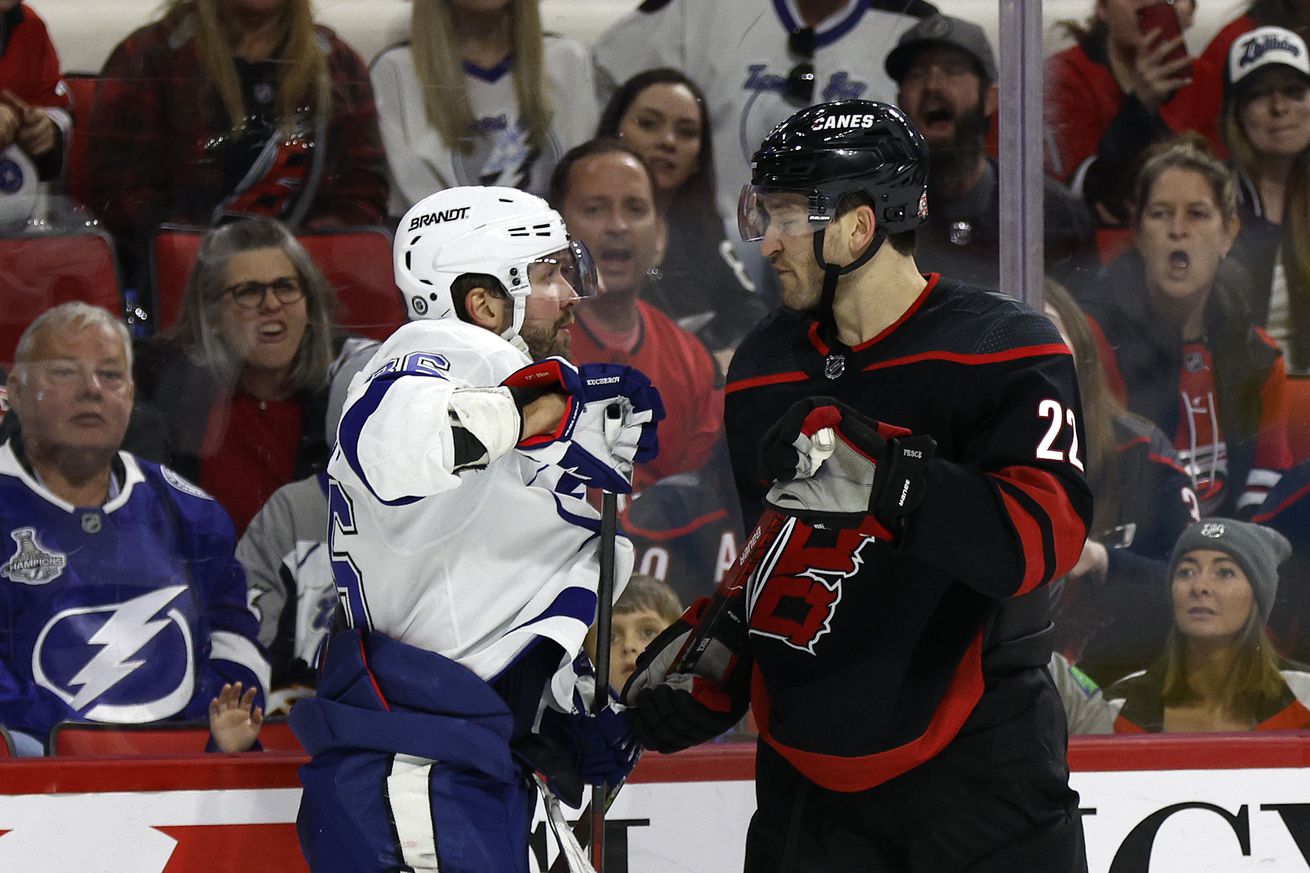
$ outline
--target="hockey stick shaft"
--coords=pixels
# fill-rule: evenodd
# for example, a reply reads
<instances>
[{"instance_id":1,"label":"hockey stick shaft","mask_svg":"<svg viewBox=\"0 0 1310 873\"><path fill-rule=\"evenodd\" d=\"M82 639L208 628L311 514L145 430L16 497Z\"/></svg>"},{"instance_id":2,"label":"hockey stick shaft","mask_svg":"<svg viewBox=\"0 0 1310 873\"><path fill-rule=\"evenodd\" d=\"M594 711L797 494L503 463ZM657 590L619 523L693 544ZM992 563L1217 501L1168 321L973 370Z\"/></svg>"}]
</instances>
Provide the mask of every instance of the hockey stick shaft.
<instances>
[{"instance_id":1,"label":"hockey stick shaft","mask_svg":"<svg viewBox=\"0 0 1310 873\"><path fill-rule=\"evenodd\" d=\"M739 556L720 583L709 606L689 638L675 667L678 672L691 673L713 638L717 626L722 621L732 597L743 590L788 517L772 509L765 509L753 531L746 541Z\"/></svg>"},{"instance_id":2,"label":"hockey stick shaft","mask_svg":"<svg viewBox=\"0 0 1310 873\"><path fill-rule=\"evenodd\" d=\"M599 548L599 571L596 647L596 681L593 711L598 716L608 703L611 652L613 603L615 586L615 555L617 531L617 495L608 491L602 494L601 528ZM598 873L603 873L604 857L604 824L607 805L607 785L593 786L590 807L592 811L591 832L591 852L593 866Z\"/></svg>"}]
</instances>

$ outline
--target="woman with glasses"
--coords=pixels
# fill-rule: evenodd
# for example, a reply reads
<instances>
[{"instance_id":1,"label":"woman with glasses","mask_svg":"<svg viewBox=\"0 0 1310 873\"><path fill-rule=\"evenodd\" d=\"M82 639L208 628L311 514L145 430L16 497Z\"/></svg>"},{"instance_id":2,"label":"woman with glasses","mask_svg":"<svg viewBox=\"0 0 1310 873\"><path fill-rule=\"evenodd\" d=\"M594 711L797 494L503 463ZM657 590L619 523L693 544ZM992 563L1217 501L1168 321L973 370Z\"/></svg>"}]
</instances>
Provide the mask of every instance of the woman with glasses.
<instances>
[{"instance_id":1,"label":"woman with glasses","mask_svg":"<svg viewBox=\"0 0 1310 873\"><path fill-rule=\"evenodd\" d=\"M324 469L335 423L326 420L330 394L343 396L351 376L366 362L376 343L338 333L332 323L335 293L300 244L284 226L272 219L246 219L212 230L204 238L186 290L178 323L167 335L141 349L137 359L138 402L145 404L144 421L152 411L162 417L167 436L164 462L214 496L232 514L239 535L270 495L280 486Z\"/></svg>"}]
</instances>

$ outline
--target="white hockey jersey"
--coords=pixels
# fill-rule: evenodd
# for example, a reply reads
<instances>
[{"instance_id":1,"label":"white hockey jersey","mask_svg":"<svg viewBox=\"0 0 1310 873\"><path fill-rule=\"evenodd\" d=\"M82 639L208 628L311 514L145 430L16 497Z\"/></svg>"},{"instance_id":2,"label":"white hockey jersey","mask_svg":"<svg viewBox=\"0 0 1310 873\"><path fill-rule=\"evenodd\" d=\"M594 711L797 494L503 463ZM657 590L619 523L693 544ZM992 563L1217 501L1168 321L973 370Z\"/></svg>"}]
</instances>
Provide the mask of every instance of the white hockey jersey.
<instances>
[{"instance_id":1,"label":"white hockey jersey","mask_svg":"<svg viewBox=\"0 0 1310 873\"><path fill-rule=\"evenodd\" d=\"M594 76L587 50L573 40L548 34L543 41L546 88L553 112L547 145L540 149L533 146L521 122L512 71L508 61L488 71L465 64L464 84L476 125L472 148L467 154L451 150L428 120L410 44L397 45L381 53L371 66L370 72L391 179L390 211L399 216L420 199L445 188L467 185L491 185L517 188L545 197L554 166L567 150L593 136L598 122Z\"/></svg>"},{"instance_id":2,"label":"white hockey jersey","mask_svg":"<svg viewBox=\"0 0 1310 873\"><path fill-rule=\"evenodd\" d=\"M552 638L571 656L578 652L595 614L598 579L599 515L579 494L557 493L558 471L513 448L488 446L492 458L486 467L455 473L450 403L460 388L497 386L510 374L529 363L528 357L491 332L453 319L403 324L380 348L371 362L352 382L329 470L331 515L329 538L334 578L351 626L371 629L454 660L489 681L501 674L536 638ZM632 572L632 545L621 536L616 544L616 598ZM558 705L566 707L572 690L572 670L561 670L553 686Z\"/></svg>"},{"instance_id":3,"label":"white hockey jersey","mask_svg":"<svg viewBox=\"0 0 1310 873\"><path fill-rule=\"evenodd\" d=\"M807 59L789 51L789 36L803 26L793 0L649 0L617 22L598 40L594 53L600 88L604 96L638 72L655 67L672 67L683 71L704 91L712 124L719 214L735 217L740 188L750 180L749 159L770 130L804 106L783 98L788 76L802 61L812 63L816 77L812 103L857 98L894 102L897 88L882 66L885 58L904 31L935 9L920 0L852 0L815 28L813 59Z\"/></svg>"}]
</instances>

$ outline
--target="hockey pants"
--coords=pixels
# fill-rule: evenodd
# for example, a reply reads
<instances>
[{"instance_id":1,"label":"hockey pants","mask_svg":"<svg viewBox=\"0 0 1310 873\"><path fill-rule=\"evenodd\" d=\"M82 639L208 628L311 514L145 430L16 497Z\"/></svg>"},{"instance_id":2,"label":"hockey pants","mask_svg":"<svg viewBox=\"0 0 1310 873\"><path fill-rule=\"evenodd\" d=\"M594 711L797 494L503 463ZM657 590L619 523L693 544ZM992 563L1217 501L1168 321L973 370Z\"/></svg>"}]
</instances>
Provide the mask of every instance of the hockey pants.
<instances>
[{"instance_id":1,"label":"hockey pants","mask_svg":"<svg viewBox=\"0 0 1310 873\"><path fill-rule=\"evenodd\" d=\"M1043 668L1027 668L988 679L987 691L956 739L934 758L899 777L863 792L845 793L827 790L803 777L776 751L761 741L757 759L757 809L747 834L745 873L1012 873L1086 873L1086 864L1077 793L1069 787L1066 758L1067 736L1063 710L1051 680Z\"/></svg>"}]
</instances>

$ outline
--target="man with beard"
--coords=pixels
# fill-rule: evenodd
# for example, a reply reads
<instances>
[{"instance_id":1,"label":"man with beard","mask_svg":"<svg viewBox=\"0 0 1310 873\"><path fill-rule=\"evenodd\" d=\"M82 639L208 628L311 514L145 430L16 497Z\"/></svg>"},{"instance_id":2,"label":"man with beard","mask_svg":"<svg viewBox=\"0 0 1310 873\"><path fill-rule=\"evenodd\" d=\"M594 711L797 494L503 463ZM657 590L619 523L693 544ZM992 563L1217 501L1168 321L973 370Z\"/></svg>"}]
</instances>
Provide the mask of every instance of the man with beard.
<instances>
[{"instance_id":1,"label":"man with beard","mask_svg":"<svg viewBox=\"0 0 1310 873\"><path fill-rule=\"evenodd\" d=\"M656 455L655 427L664 414L657 391L633 368L605 364L575 368L559 357L529 358L564 348L569 308L596 285L586 247L570 239L561 216L539 198L512 188L459 186L422 199L403 217L394 242L395 277L412 319L389 337L350 385L328 470L329 548L336 590L348 629L332 634L322 658L318 695L296 703L290 723L313 760L300 771L304 788L298 821L302 849L311 871L526 871L535 772L544 773L560 796L580 806L582 783L618 785L636 760L626 719L610 706L594 716L580 696L592 671L580 651L597 609L599 514L585 499L585 485L617 493L630 491L633 465ZM614 596L620 595L632 569L632 544L621 536L614 544Z\"/></svg>"},{"instance_id":2,"label":"man with beard","mask_svg":"<svg viewBox=\"0 0 1310 873\"><path fill-rule=\"evenodd\" d=\"M998 103L997 69L994 54L980 26L947 15L933 15L906 31L885 61L886 72L898 83L897 102L924 136L930 151L928 197L931 207L928 220L919 230L916 244L919 263L927 269L948 274L963 281L994 287L998 286L1000 221L997 161L985 153L985 137ZM1095 268L1093 243L1094 223L1086 204L1057 182L1046 179L1044 200L1046 269L1072 287L1087 279Z\"/></svg>"}]
</instances>

